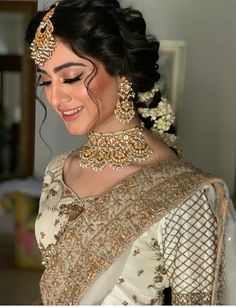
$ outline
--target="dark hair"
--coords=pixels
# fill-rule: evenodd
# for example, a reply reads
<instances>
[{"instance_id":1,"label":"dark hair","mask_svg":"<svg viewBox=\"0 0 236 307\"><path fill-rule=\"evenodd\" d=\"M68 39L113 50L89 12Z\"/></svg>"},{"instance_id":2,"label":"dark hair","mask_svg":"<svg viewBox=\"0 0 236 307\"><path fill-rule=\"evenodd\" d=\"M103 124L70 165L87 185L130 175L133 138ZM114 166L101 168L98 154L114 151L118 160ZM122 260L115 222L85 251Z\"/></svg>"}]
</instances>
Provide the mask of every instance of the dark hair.
<instances>
[{"instance_id":1,"label":"dark hair","mask_svg":"<svg viewBox=\"0 0 236 307\"><path fill-rule=\"evenodd\" d=\"M87 59L94 58L103 64L108 74L112 76L122 75L132 82L132 87L137 94L151 90L160 77L158 70L158 55L159 43L155 37L146 35L146 23L140 11L136 10L131 7L125 8L121 8L118 0L63 0L59 2L51 19L54 29L54 35L58 37L66 44L79 56ZM33 18L28 27L26 35L26 40L30 44L34 38L36 30L43 17L49 10L40 12ZM156 94L149 108L156 107L161 98L160 94ZM140 117L148 129L154 124L149 118L144 119ZM93 62L94 68L89 80L85 80L88 84L96 73L96 66ZM148 107L146 105L138 103L136 95L136 106Z\"/></svg>"},{"instance_id":2,"label":"dark hair","mask_svg":"<svg viewBox=\"0 0 236 307\"><path fill-rule=\"evenodd\" d=\"M59 3L51 20L54 27L54 35L57 36L64 42L79 56L90 57L94 58L102 63L107 71L111 76L120 75L125 75L132 83L135 92L145 92L152 88L155 82L159 80L159 74L157 70L158 51L159 45L157 41L146 36L146 24L140 12L131 8L121 8L117 0L62 0ZM38 13L29 25L26 36L27 43L31 43L34 37L37 28L43 17L47 11L43 11Z\"/></svg>"}]
</instances>

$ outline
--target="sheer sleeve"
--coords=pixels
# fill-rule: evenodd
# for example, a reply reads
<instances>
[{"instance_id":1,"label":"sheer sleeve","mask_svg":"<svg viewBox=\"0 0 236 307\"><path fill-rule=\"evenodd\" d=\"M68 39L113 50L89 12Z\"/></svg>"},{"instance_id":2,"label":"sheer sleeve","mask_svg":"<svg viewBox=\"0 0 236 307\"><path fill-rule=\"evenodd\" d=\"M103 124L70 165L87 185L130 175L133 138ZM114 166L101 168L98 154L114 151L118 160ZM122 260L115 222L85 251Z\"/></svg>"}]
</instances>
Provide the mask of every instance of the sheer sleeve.
<instances>
[{"instance_id":1,"label":"sheer sleeve","mask_svg":"<svg viewBox=\"0 0 236 307\"><path fill-rule=\"evenodd\" d=\"M172 305L209 305L211 302L211 297L215 271L217 223L211 207L210 202L215 201L214 194L209 201L206 195L206 189L213 191L215 190L211 186L205 189L200 189L189 199L178 208L172 210L158 222L154 224L133 243L129 255L125 261L122 272L114 285L102 303L102 305L161 305L166 301L164 289L171 287L171 298Z\"/></svg>"},{"instance_id":2,"label":"sheer sleeve","mask_svg":"<svg viewBox=\"0 0 236 307\"><path fill-rule=\"evenodd\" d=\"M172 290L172 304L177 305L210 305L215 270L216 250L217 222L205 193L205 190L201 189L196 192L191 198L180 207L172 211L166 216L162 231L162 235L160 244L165 266Z\"/></svg>"}]
</instances>

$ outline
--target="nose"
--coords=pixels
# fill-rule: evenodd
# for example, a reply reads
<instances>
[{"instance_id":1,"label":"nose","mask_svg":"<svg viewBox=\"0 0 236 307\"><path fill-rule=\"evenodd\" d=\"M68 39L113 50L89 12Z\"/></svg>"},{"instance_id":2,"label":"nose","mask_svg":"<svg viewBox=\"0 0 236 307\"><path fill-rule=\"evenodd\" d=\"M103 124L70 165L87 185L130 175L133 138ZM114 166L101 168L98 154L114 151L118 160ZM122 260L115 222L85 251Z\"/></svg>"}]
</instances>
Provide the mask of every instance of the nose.
<instances>
[{"instance_id":1,"label":"nose","mask_svg":"<svg viewBox=\"0 0 236 307\"><path fill-rule=\"evenodd\" d=\"M50 101L51 104L56 108L63 105L64 104L70 102L71 98L69 94L63 89L63 85L59 84L55 84L51 86Z\"/></svg>"}]
</instances>

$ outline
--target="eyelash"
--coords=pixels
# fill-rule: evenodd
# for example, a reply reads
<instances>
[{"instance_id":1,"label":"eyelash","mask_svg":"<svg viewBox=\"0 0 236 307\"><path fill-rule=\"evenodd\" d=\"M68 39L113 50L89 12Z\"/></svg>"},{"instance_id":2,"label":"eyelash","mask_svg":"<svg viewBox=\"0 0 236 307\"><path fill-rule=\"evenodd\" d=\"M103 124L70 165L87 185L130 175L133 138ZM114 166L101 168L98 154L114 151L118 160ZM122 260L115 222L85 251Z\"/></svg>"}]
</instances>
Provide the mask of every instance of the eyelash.
<instances>
[{"instance_id":1,"label":"eyelash","mask_svg":"<svg viewBox=\"0 0 236 307\"><path fill-rule=\"evenodd\" d=\"M82 74L81 72L81 74L73 78L65 79L63 80L63 84L72 84L76 82L81 80ZM41 83L40 82L39 86L49 86L51 83L51 81L45 81Z\"/></svg>"},{"instance_id":2,"label":"eyelash","mask_svg":"<svg viewBox=\"0 0 236 307\"><path fill-rule=\"evenodd\" d=\"M73 78L67 79L66 79L62 82L65 84L71 84L80 80L81 80L82 74L81 72L81 74Z\"/></svg>"}]
</instances>

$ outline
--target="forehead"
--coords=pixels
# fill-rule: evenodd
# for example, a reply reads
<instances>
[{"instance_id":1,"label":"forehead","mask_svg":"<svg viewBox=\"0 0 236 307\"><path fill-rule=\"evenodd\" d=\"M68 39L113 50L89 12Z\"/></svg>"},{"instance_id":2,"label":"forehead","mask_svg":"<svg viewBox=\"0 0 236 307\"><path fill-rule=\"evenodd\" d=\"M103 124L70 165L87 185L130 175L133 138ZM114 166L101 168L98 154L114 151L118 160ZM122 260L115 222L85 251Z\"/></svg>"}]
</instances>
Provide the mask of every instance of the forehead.
<instances>
[{"instance_id":1,"label":"forehead","mask_svg":"<svg viewBox=\"0 0 236 307\"><path fill-rule=\"evenodd\" d=\"M51 58L47 60L44 64L42 68L44 70L49 71L68 62L74 63L78 63L82 64L82 66L86 67L90 67L94 65L87 59L85 59L77 55L71 50L69 46L68 46L60 40L56 38L56 47L52 54ZM97 66L98 65L94 59L91 59L93 63ZM39 71L40 69L42 67L39 67Z\"/></svg>"}]
</instances>

